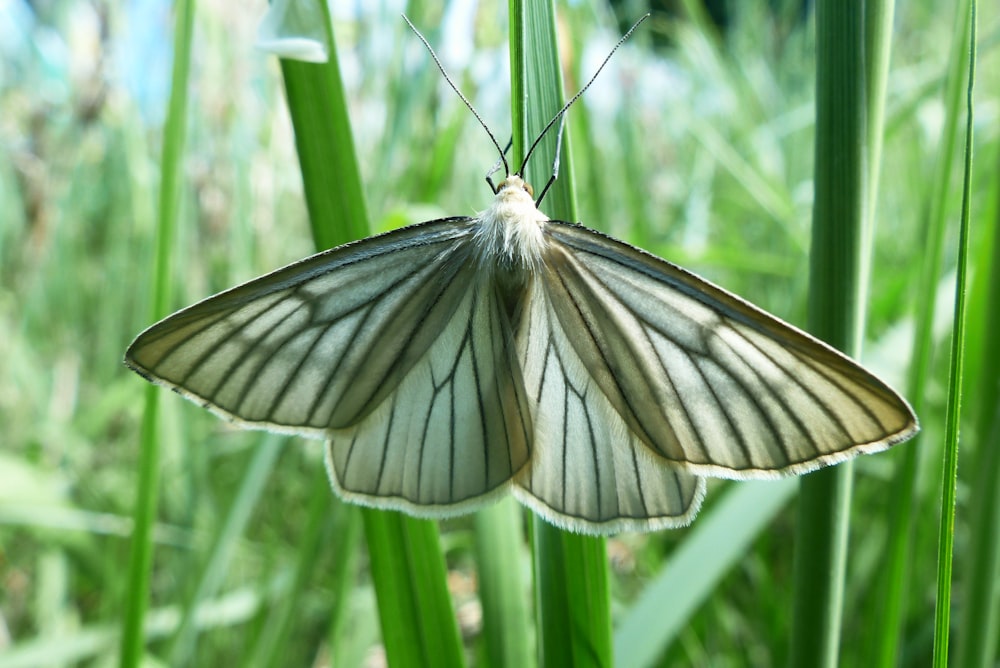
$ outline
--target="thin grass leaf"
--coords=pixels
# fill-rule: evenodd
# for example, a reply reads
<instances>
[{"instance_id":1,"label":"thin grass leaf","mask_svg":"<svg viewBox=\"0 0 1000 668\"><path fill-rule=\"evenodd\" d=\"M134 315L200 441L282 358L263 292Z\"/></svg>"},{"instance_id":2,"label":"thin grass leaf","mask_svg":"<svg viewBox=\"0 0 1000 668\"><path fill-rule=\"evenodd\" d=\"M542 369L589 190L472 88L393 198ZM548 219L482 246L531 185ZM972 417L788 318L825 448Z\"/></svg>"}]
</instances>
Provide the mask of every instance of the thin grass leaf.
<instances>
[{"instance_id":1,"label":"thin grass leaf","mask_svg":"<svg viewBox=\"0 0 1000 668\"><path fill-rule=\"evenodd\" d=\"M942 488L938 560L938 576L935 616L934 667L941 668L948 666L949 652L951 597L957 488L959 433L961 414L961 394L965 356L966 306L970 222L974 113L973 98L976 58L976 0L970 0L966 17L969 35L968 72L966 95L966 120L962 206L957 264L949 388L945 426L944 460L942 466Z\"/></svg>"},{"instance_id":2,"label":"thin grass leaf","mask_svg":"<svg viewBox=\"0 0 1000 668\"><path fill-rule=\"evenodd\" d=\"M624 668L638 668L656 664L658 658L677 638L690 622L693 615L718 586L720 581L746 554L752 543L771 523L777 514L797 491L799 482L792 477L775 481L749 481L731 485L725 495L697 520L683 542L672 554L667 564L652 581L645 586L638 599L621 619L614 633L614 665Z\"/></svg>"},{"instance_id":3,"label":"thin grass leaf","mask_svg":"<svg viewBox=\"0 0 1000 668\"><path fill-rule=\"evenodd\" d=\"M303 175L303 183L316 249L325 249L367 236L370 232L367 208L360 180L348 116L340 111L344 110L343 86L339 73L333 65L336 51L334 46L329 64L320 65L282 59L281 64L288 105L295 130L296 146ZM334 155L329 154L330 147L338 147Z\"/></svg>"},{"instance_id":4,"label":"thin grass leaf","mask_svg":"<svg viewBox=\"0 0 1000 668\"><path fill-rule=\"evenodd\" d=\"M876 225L879 184L885 128L886 85L888 77L894 9L894 0L876 0L865 4L866 66L868 120L868 194L866 226L866 251L862 256L862 285L867 286L871 278L872 248ZM895 514L888 524L890 531L888 539L889 549L888 568L879 569L877 582L885 588L886 593L875 598L881 624L866 626L870 641L878 650L868 651L872 664L876 666L875 651L886 668L895 665L898 653L899 631L904 610L899 589L904 582L905 550L910 540L914 477L912 473L899 478L902 489L890 502L891 512ZM909 457L917 450L911 445L902 456Z\"/></svg>"},{"instance_id":5,"label":"thin grass leaf","mask_svg":"<svg viewBox=\"0 0 1000 668\"><path fill-rule=\"evenodd\" d=\"M962 467L971 480L968 519L970 542L964 556L963 608L961 612L957 667L974 668L989 665L997 651L1000 616L1000 596L996 585L1000 582L1000 534L995 530L1000 524L1000 388L995 380L1000 377L1000 351L995 344L995 332L1000 331L1000 245L996 240L998 213L1000 209L1000 183L996 172L991 176L992 202L976 221L985 238L977 244L974 275L969 297L967 342L965 347L966 367L964 396L969 407L977 413L972 433L976 439L973 464Z\"/></svg>"},{"instance_id":6,"label":"thin grass leaf","mask_svg":"<svg viewBox=\"0 0 1000 668\"><path fill-rule=\"evenodd\" d=\"M194 0L179 0L176 5L173 69L164 136L157 223L157 235L151 315L151 320L159 319L167 313L169 305L170 264L180 193L182 158L186 139L188 89L195 6ZM120 665L130 667L140 663L144 649L144 624L149 597L153 544L153 527L157 513L160 471L159 401L160 391L153 386L146 389L140 443L141 451L132 537L119 659Z\"/></svg>"},{"instance_id":7,"label":"thin grass leaf","mask_svg":"<svg viewBox=\"0 0 1000 668\"><path fill-rule=\"evenodd\" d=\"M334 549L338 555L332 572L320 574L321 579L335 595L331 602L329 616L329 634L333 665L339 665L341 657L338 650L346 643L342 637L344 616L358 559L361 519L356 509L334 502L329 493L329 483L325 470L317 468L314 474L307 525L297 545L297 559L289 592L279 603L271 608L249 654L248 666L281 666L296 649L290 646L296 622L300 624L306 620L301 601L312 581L316 579L321 554ZM337 539L331 542L331 534Z\"/></svg>"},{"instance_id":8,"label":"thin grass leaf","mask_svg":"<svg viewBox=\"0 0 1000 668\"><path fill-rule=\"evenodd\" d=\"M259 442L220 531L215 535L212 547L201 571L198 575L198 581L190 600L183 605L181 622L172 641L168 656L170 665L182 665L190 663L201 628L196 624L196 613L202 603L215 597L222 588L225 575L229 569L239 540L244 534L252 513L256 507L276 461L288 439L273 434L269 434Z\"/></svg>"},{"instance_id":9,"label":"thin grass leaf","mask_svg":"<svg viewBox=\"0 0 1000 668\"><path fill-rule=\"evenodd\" d=\"M968 22L956 18L956 28L951 48L944 95L946 110L941 143L929 192L927 207L930 211L922 246L922 266L916 306L915 338L910 361L906 395L910 397L914 411L920 417L927 407L926 393L929 382L934 345L933 330L945 237L948 194L953 173L954 157L966 64L964 56L969 50ZM924 449L922 437L918 434L912 443L895 455L898 463L889 494L890 503L887 520L889 526L893 527L887 548L887 558L880 584L880 617L885 625L873 634L877 654L871 657L873 664L887 668L897 665L904 622L903 611L909 609L907 593L916 586L909 572L910 554L913 543L914 490L919 476L920 452ZM967 0L956 7L957 17L967 16Z\"/></svg>"}]
</instances>

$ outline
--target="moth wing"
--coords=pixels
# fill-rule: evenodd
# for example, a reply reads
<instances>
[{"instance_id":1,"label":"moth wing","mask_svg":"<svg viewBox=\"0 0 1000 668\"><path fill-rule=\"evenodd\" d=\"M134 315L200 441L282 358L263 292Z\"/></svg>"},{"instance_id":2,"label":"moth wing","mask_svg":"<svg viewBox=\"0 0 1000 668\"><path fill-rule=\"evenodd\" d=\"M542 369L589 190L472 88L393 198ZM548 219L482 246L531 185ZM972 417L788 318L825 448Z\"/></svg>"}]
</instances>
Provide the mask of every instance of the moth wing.
<instances>
[{"instance_id":1,"label":"moth wing","mask_svg":"<svg viewBox=\"0 0 1000 668\"><path fill-rule=\"evenodd\" d=\"M515 478L514 493L521 501L554 524L580 533L611 534L627 530L646 531L688 525L698 511L704 494L704 480L678 469L651 451L630 429L597 385L569 340L573 337L563 327L545 289L536 283L531 286L518 331L517 344L535 428L531 462Z\"/></svg>"},{"instance_id":2,"label":"moth wing","mask_svg":"<svg viewBox=\"0 0 1000 668\"><path fill-rule=\"evenodd\" d=\"M909 405L881 380L832 347L685 270L617 240L577 225L550 221L543 282L563 330L593 380L630 429L658 455L694 473L734 478L757 478L804 472L863 453L880 451L913 435L919 428Z\"/></svg>"},{"instance_id":3,"label":"moth wing","mask_svg":"<svg viewBox=\"0 0 1000 668\"><path fill-rule=\"evenodd\" d=\"M371 413L350 428L333 432L327 446L327 468L334 487L346 499L381 508L401 509L421 516L438 517L467 512L507 490L511 477L529 461L532 449L531 418L515 353L511 327L498 287L488 277L468 283L461 301L424 355L412 366L397 388Z\"/></svg>"},{"instance_id":4,"label":"moth wing","mask_svg":"<svg viewBox=\"0 0 1000 668\"><path fill-rule=\"evenodd\" d=\"M417 360L421 359L459 306L476 272L470 260L473 219L456 217L408 227L323 252L206 299L172 315L143 331L127 349L125 363L153 382L167 387L241 425L322 437L331 429L345 428L369 416L398 385Z\"/></svg>"}]
</instances>

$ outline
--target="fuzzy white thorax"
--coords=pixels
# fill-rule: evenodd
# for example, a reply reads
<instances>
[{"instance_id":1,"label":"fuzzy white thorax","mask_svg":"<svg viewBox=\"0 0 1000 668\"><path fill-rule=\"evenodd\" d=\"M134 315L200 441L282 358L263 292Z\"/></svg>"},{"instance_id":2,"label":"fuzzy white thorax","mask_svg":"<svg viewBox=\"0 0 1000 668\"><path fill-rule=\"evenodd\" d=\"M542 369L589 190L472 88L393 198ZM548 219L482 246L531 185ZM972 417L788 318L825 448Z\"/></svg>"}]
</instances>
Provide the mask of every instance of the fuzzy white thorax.
<instances>
[{"instance_id":1,"label":"fuzzy white thorax","mask_svg":"<svg viewBox=\"0 0 1000 668\"><path fill-rule=\"evenodd\" d=\"M482 262L488 266L494 266L499 263L509 266L519 266L529 270L539 267L547 241L543 233L544 224L549 220L536 206L533 197L522 178L516 175L510 175L501 183L491 207L477 215L476 241Z\"/></svg>"}]
</instances>

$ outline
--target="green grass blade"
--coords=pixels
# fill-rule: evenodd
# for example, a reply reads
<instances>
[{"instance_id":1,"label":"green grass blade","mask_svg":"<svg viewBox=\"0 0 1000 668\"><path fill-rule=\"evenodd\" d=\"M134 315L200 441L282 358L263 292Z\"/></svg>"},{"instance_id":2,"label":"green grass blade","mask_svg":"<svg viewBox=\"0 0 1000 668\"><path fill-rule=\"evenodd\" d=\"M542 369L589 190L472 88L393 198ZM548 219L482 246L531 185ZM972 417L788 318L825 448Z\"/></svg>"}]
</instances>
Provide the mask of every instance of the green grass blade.
<instances>
[{"instance_id":1,"label":"green grass blade","mask_svg":"<svg viewBox=\"0 0 1000 668\"><path fill-rule=\"evenodd\" d=\"M986 431L980 432L979 451L972 496L974 503L970 511L969 529L970 542L964 576L963 599L965 603L961 615L958 659L954 665L964 668L977 668L990 665L996 655L998 643L997 627L1000 616L997 583L1000 578L1000 538L996 529L1000 522L1000 399L994 386L989 395L993 402L983 402L982 409L994 418Z\"/></svg>"},{"instance_id":2,"label":"green grass blade","mask_svg":"<svg viewBox=\"0 0 1000 668\"><path fill-rule=\"evenodd\" d=\"M478 512L475 519L475 549L480 598L483 608L483 635L487 665L497 668L521 668L532 664L533 657L527 598L527 587L523 577L522 520L523 510L513 499L508 498Z\"/></svg>"},{"instance_id":3,"label":"green grass blade","mask_svg":"<svg viewBox=\"0 0 1000 668\"><path fill-rule=\"evenodd\" d=\"M521 13L511 11L512 105L523 106L514 119L522 118L514 127L514 136L518 137L518 132L525 132L523 150L527 150L545 126L565 103L562 74L557 43L554 4L550 0L541 2L526 2ZM546 195L543 208L552 219L577 221L574 175L570 136L568 132L563 138L559 176ZM535 150L522 176L540 191L550 177L554 160L558 123L556 123ZM524 153L511 152L515 159L510 167L516 170ZM516 72L524 79L518 84ZM524 18L521 24L516 20L519 16ZM515 139L514 151L519 147ZM512 6L520 4L512 1Z\"/></svg>"},{"instance_id":4,"label":"green grass blade","mask_svg":"<svg viewBox=\"0 0 1000 668\"><path fill-rule=\"evenodd\" d=\"M691 617L713 592L721 580L747 553L753 542L771 523L776 515L797 491L798 483L794 478L775 481L754 481L730 485L726 494L713 505L711 511L699 517L682 543L672 554L668 563L643 590L638 599L620 620L614 635L614 664L623 668L637 668L653 665L666 648L671 645L690 622Z\"/></svg>"},{"instance_id":5,"label":"green grass blade","mask_svg":"<svg viewBox=\"0 0 1000 668\"><path fill-rule=\"evenodd\" d=\"M857 355L862 324L861 263L865 210L866 95L864 69L864 5L826 0L817 3L817 72L815 186L814 215L810 264L809 331L847 353ZM795 557L793 620L790 666L836 666L838 662L850 497L853 468L850 462L802 477Z\"/></svg>"},{"instance_id":6,"label":"green grass blade","mask_svg":"<svg viewBox=\"0 0 1000 668\"><path fill-rule=\"evenodd\" d=\"M166 315L169 305L170 262L180 194L182 159L185 144L190 58L193 36L195 4L193 0L178 0L176 7L173 72L164 136L158 211L156 253L151 322ZM126 667L139 665L144 647L144 624L148 602L153 548L153 526L156 518L160 470L160 449L158 410L159 389L150 385L146 389L141 435L140 466L128 574L119 663Z\"/></svg>"},{"instance_id":7,"label":"green grass blade","mask_svg":"<svg viewBox=\"0 0 1000 668\"><path fill-rule=\"evenodd\" d=\"M946 231L946 205L953 172L955 143L957 139L966 53L969 47L968 21L956 21L956 30L952 45L944 96L946 112L942 134L942 143L929 189L928 207L930 211L927 221L916 309L915 336L907 381L907 394L918 417L925 414L927 405L925 395L929 382L934 345L933 329ZM889 494L890 503L887 521L892 530L889 536L886 563L880 578L879 610L878 617L885 625L871 631L876 648L871 660L873 665L889 668L898 665L899 645L904 623L904 611L908 609L907 592L921 585L912 581L908 566L911 559L910 551L914 538L913 524L914 492L919 476L920 451L925 447L923 438L919 435L895 454L897 466ZM956 10L959 17L967 14L967 2L962 2Z\"/></svg>"},{"instance_id":8,"label":"green grass blade","mask_svg":"<svg viewBox=\"0 0 1000 668\"><path fill-rule=\"evenodd\" d=\"M865 59L867 122L867 166L868 170L866 228L866 251L862 257L863 267L862 286L869 285L872 239L876 223L876 216L885 130L886 93L891 53L895 0L867 0L865 4Z\"/></svg>"},{"instance_id":9,"label":"green grass blade","mask_svg":"<svg viewBox=\"0 0 1000 668\"><path fill-rule=\"evenodd\" d=\"M321 65L281 59L281 64L288 105L295 130L296 147L303 176L303 184L314 238L317 249L325 249L367 236L370 232L367 208L357 163L340 75L335 64ZM335 46L331 51L331 59L335 58Z\"/></svg>"},{"instance_id":10,"label":"green grass blade","mask_svg":"<svg viewBox=\"0 0 1000 668\"><path fill-rule=\"evenodd\" d=\"M942 491L939 539L937 593L935 615L934 667L944 668L948 665L949 653L950 620L957 484L959 436L965 347L967 282L970 221L974 113L973 106L976 54L976 0L971 0L968 9L967 19L969 26L968 78L966 97L966 120L963 191L960 235L958 251L949 387L946 417L944 459L942 467Z\"/></svg>"},{"instance_id":11,"label":"green grass blade","mask_svg":"<svg viewBox=\"0 0 1000 668\"><path fill-rule=\"evenodd\" d=\"M995 344L996 332L1000 330L1000 246L996 237L1000 212L1000 183L995 171L990 180L992 189L990 206L977 218L979 230L986 236L975 251L975 274L970 292L968 336L965 348L966 366L966 388L964 395L970 408L977 411L972 433L977 441L972 463L963 465L963 469L971 480L968 516L969 542L961 568L964 574L962 600L966 603L961 611L958 661L955 665L965 668L977 668L988 665L996 655L999 638L997 632L1000 627L1000 600L997 585L1000 581L1000 533L995 528L1000 525L1000 388L995 380L1000 377L1000 350ZM978 336L973 340L974 327Z\"/></svg>"},{"instance_id":12,"label":"green grass blade","mask_svg":"<svg viewBox=\"0 0 1000 668\"><path fill-rule=\"evenodd\" d=\"M868 194L866 226L866 251L862 257L862 286L868 286L871 278L872 242L877 224L877 209L881 161L885 132L885 114L886 88L891 49L895 0L876 0L865 3L866 65L868 120ZM880 569L875 585L882 588L883 594L876 598L877 618L882 620L880 624L867 626L872 665L894 666L899 651L900 629L905 608L900 589L904 581L905 565L905 551L911 540L911 517L915 474L913 470L904 472L900 470L895 477L899 488L890 498L890 516L886 567ZM914 464L916 449L911 444L901 457L910 457Z\"/></svg>"},{"instance_id":13,"label":"green grass blade","mask_svg":"<svg viewBox=\"0 0 1000 668\"><path fill-rule=\"evenodd\" d=\"M198 576L198 581L191 598L183 607L181 622L170 649L168 663L172 665L190 664L200 629L196 619L196 613L202 603L215 597L221 589L239 540L244 534L252 513L260 499L271 472L282 448L289 439L273 434L267 434L260 442L257 447L220 531L216 534L207 560Z\"/></svg>"},{"instance_id":14,"label":"green grass blade","mask_svg":"<svg viewBox=\"0 0 1000 668\"><path fill-rule=\"evenodd\" d=\"M611 665L611 648L608 580L604 539L567 533L535 517L532 524L539 665ZM525 3L514 0L510 3L510 27L514 144L513 163L518 164L527 146L563 104L562 78L556 43L554 7L550 1ZM543 208L551 218L576 221L572 166L568 132L564 138L560 176L546 196ZM554 156L556 137L554 128L534 153L524 175L540 191L550 174Z\"/></svg>"},{"instance_id":15,"label":"green grass blade","mask_svg":"<svg viewBox=\"0 0 1000 668\"><path fill-rule=\"evenodd\" d=\"M394 512L386 512L364 509L363 516L374 583L379 603L379 612L388 661L391 666L460 666L464 664L460 641L445 580L446 574L438 538L437 526L433 521L419 520Z\"/></svg>"},{"instance_id":16,"label":"green grass blade","mask_svg":"<svg viewBox=\"0 0 1000 668\"><path fill-rule=\"evenodd\" d=\"M446 573L435 524L390 512L362 509L387 656L392 666L425 665L454 666L463 664L462 649L445 579ZM349 118L331 29L329 63L317 64L283 61L282 68L294 127L309 211L317 247L323 248L366 235L370 227L353 145Z\"/></svg>"},{"instance_id":17,"label":"green grass blade","mask_svg":"<svg viewBox=\"0 0 1000 668\"><path fill-rule=\"evenodd\" d=\"M565 532L534 516L532 545L534 557L535 593L539 665L608 666L612 664L612 652L607 563L604 539Z\"/></svg>"},{"instance_id":18,"label":"green grass blade","mask_svg":"<svg viewBox=\"0 0 1000 668\"><path fill-rule=\"evenodd\" d=\"M892 41L895 0L869 0L865 5L866 67L868 122L867 132L868 148L868 188L867 214L865 222L866 242L862 260L862 286L870 285L873 242L878 219L877 208L885 128L886 92ZM878 648L869 652L882 659L884 668L893 666L899 651L900 629L905 608L898 588L902 586L905 561L905 549L910 543L914 476L912 472L904 476L898 476L901 486L898 495L891 498L890 507L895 519L889 523L887 568L880 569L875 584L891 591L876 598L876 607L881 624L867 624L865 631L870 639L868 647ZM915 453L912 443L908 450ZM876 665L874 657L871 664Z\"/></svg>"},{"instance_id":19,"label":"green grass blade","mask_svg":"<svg viewBox=\"0 0 1000 668\"><path fill-rule=\"evenodd\" d=\"M356 509L337 502L331 497L328 478L325 469L317 467L314 473L307 526L297 545L297 560L290 590L270 611L250 653L247 666L280 666L287 662L287 657L294 655L294 648L289 647L295 622L302 623L306 618L301 601L311 583L317 579L318 563L324 550L335 549L338 554L332 573L321 575L319 579L335 594L329 616L331 660L335 666L340 663L337 651L341 644L341 628L358 557L360 537L360 516ZM328 540L331 534L337 537L335 545Z\"/></svg>"}]
</instances>

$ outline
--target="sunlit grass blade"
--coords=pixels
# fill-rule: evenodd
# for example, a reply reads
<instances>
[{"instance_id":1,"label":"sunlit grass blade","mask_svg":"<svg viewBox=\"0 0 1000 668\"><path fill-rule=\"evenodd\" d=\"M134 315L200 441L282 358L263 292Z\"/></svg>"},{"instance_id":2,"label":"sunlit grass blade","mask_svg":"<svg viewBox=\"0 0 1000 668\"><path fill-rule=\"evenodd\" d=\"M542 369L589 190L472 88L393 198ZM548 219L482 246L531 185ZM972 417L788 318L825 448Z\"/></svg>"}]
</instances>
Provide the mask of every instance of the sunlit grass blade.
<instances>
[{"instance_id":1,"label":"sunlit grass blade","mask_svg":"<svg viewBox=\"0 0 1000 668\"><path fill-rule=\"evenodd\" d=\"M674 642L706 599L714 592L720 581L750 550L753 540L768 527L778 513L797 492L798 480L790 478L777 481L751 481L735 484L707 511L702 513L655 579L647 584L638 598L617 624L614 636L614 665L624 668L655 665L658 657Z\"/></svg>"},{"instance_id":2,"label":"sunlit grass blade","mask_svg":"<svg viewBox=\"0 0 1000 668\"><path fill-rule=\"evenodd\" d=\"M289 439L270 434L260 440L241 482L241 486L234 499L220 531L214 535L214 540L189 601L185 603L180 626L172 641L168 661L173 665L181 665L191 662L198 636L201 631L195 618L196 612L202 603L215 597L222 588L225 576L231 566L232 558L240 538L245 532L252 513L261 497L263 490L281 450Z\"/></svg>"},{"instance_id":3,"label":"sunlit grass blade","mask_svg":"<svg viewBox=\"0 0 1000 668\"><path fill-rule=\"evenodd\" d=\"M957 624L961 629L956 666L975 668L988 664L996 654L999 640L997 630L1000 626L1000 599L995 586L983 586L990 581L996 583L1000 567L1000 533L995 530L1000 524L1000 388L996 382L1000 375L1000 349L994 344L996 331L1000 331L1000 245L997 238L1000 207L1000 175L993 172L991 202L975 220L983 239L973 253L975 270L969 295L967 343L965 347L966 366L964 398L974 415L974 429L964 432L975 436L974 452L969 453L970 439L966 438L965 452L971 454L971 464L963 464L960 470L970 482L970 497L968 505L969 547L957 557L963 559L960 568L964 574L961 597L965 604Z\"/></svg>"},{"instance_id":4,"label":"sunlit grass blade","mask_svg":"<svg viewBox=\"0 0 1000 668\"><path fill-rule=\"evenodd\" d=\"M333 64L320 65L282 59L282 70L288 104L295 130L296 146L303 175L303 183L314 239L318 249L329 248L367 236L370 232L367 209L356 161L348 116L343 112L343 85ZM328 154L331 147L338 147L335 155Z\"/></svg>"},{"instance_id":5,"label":"sunlit grass blade","mask_svg":"<svg viewBox=\"0 0 1000 668\"><path fill-rule=\"evenodd\" d=\"M944 459L942 465L942 484L938 555L937 591L935 615L934 667L945 668L949 663L950 625L952 600L951 596L954 550L958 477L959 433L962 413L961 408L965 346L970 220L971 216L974 112L973 97L976 63L976 0L971 0L966 14L960 16L968 23L969 41L966 99L966 121L962 205L955 288L955 299L950 361L949 390L945 426Z\"/></svg>"},{"instance_id":6,"label":"sunlit grass blade","mask_svg":"<svg viewBox=\"0 0 1000 668\"><path fill-rule=\"evenodd\" d=\"M915 335L909 367L906 392L917 415L923 415L928 405L926 394L930 383L932 359L935 345L933 330L941 268L947 230L947 204L954 171L955 148L960 131L958 126L969 43L968 22L956 18L944 90L945 114L939 149L925 207L930 212L924 224L922 263L916 300ZM889 495L890 502L887 520L893 530L889 535L886 562L879 584L881 594L877 597L884 626L871 634L878 653L871 657L873 664L887 668L897 665L904 622L904 613L908 608L908 593L926 583L913 580L916 576L909 572L910 548L914 540L913 510L915 506L914 490L918 480L921 450L929 446L919 434L914 441L895 455L897 466ZM956 7L957 17L965 16L966 1Z\"/></svg>"},{"instance_id":7,"label":"sunlit grass blade","mask_svg":"<svg viewBox=\"0 0 1000 668\"><path fill-rule=\"evenodd\" d=\"M154 321L166 314L169 308L170 265L180 192L182 161L186 137L188 89L191 47L193 39L195 4L193 0L179 0L176 4L173 71L164 135L157 222L157 235L151 315ZM119 659L121 666L138 666L143 655L145 642L144 625L149 596L153 547L153 526L157 516L160 470L160 445L158 412L159 388L146 387L140 446L141 452L125 604L121 619L123 624Z\"/></svg>"}]
</instances>

